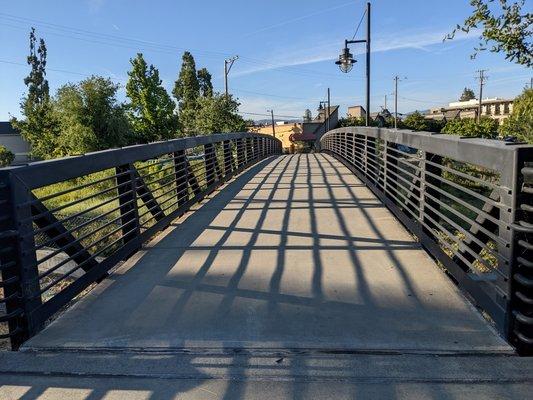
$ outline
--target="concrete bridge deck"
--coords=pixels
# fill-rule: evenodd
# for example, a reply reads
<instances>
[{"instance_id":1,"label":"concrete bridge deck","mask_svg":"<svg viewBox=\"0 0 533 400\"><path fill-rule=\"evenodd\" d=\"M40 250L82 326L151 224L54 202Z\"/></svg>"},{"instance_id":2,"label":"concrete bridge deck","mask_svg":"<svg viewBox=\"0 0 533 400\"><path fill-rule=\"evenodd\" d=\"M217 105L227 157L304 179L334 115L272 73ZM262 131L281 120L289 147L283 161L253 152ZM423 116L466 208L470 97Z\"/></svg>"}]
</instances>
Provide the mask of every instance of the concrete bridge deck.
<instances>
[{"instance_id":1,"label":"concrete bridge deck","mask_svg":"<svg viewBox=\"0 0 533 400\"><path fill-rule=\"evenodd\" d=\"M266 352L304 350L370 352L503 354L513 351L492 329L414 239L372 193L353 174L334 158L323 154L304 154L271 158L253 167L218 191L199 207L160 235L77 304L25 345L24 350L146 350L224 353L238 349Z\"/></svg>"}]
</instances>

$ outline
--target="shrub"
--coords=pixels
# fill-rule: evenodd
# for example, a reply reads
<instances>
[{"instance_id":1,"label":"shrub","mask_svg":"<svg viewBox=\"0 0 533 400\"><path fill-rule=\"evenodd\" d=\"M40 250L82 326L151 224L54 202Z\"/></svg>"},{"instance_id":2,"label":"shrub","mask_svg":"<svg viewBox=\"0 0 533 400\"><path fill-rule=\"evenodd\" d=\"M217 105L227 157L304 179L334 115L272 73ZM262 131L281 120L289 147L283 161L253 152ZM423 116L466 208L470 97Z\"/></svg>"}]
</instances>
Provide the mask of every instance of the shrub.
<instances>
[{"instance_id":1,"label":"shrub","mask_svg":"<svg viewBox=\"0 0 533 400\"><path fill-rule=\"evenodd\" d=\"M14 161L15 157L14 153L9 150L5 147L0 145L0 167L4 167L9 165Z\"/></svg>"},{"instance_id":2,"label":"shrub","mask_svg":"<svg viewBox=\"0 0 533 400\"><path fill-rule=\"evenodd\" d=\"M479 123L470 118L460 119L456 119L448 121L442 130L443 133L458 135L465 137L479 137L493 139L498 136L498 122L495 120L484 116Z\"/></svg>"}]
</instances>

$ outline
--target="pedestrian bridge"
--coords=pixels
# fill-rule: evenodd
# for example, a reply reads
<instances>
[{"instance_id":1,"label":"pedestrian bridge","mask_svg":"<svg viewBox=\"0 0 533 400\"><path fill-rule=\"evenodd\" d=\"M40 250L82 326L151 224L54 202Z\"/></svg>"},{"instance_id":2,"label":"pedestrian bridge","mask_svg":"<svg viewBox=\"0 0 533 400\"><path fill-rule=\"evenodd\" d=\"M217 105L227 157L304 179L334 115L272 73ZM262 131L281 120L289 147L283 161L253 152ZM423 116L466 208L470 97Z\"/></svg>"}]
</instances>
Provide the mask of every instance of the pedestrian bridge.
<instances>
[{"instance_id":1,"label":"pedestrian bridge","mask_svg":"<svg viewBox=\"0 0 533 400\"><path fill-rule=\"evenodd\" d=\"M237 358L273 357L281 364L286 356L340 356L325 374L331 377L344 376L351 362L364 362L364 357L407 356L413 371L430 356L453 357L453 365L460 363L464 379L516 379L523 384L532 371L516 354L529 355L533 341L533 295L531 207L531 146L477 139L372 128L343 128L325 134L316 153L280 155L280 143L270 136L247 134L214 135L131 147L1 170L3 203L1 271L7 336L18 353L19 364L6 358L4 373L15 372L27 364L30 371L68 373L63 366L28 360L28 355L91 357L114 355L214 355ZM387 376L382 368L407 371L395 359L366 365ZM433 372L443 379L457 379L452 365L435 369L434 364L421 374ZM495 378L487 361L492 359L506 370ZM298 366L293 373L316 375L316 369ZM225 373L244 374L242 365ZM348 374L364 369L362 364ZM357 353L360 358L343 358Z\"/></svg>"}]
</instances>

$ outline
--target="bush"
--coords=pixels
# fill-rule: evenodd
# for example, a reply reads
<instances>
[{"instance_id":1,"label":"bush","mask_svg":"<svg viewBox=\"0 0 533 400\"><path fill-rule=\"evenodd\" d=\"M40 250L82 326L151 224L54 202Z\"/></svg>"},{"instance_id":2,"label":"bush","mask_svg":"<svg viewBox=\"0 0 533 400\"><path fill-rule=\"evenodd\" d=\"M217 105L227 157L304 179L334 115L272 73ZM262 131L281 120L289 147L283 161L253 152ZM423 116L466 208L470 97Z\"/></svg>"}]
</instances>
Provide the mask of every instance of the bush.
<instances>
[{"instance_id":1,"label":"bush","mask_svg":"<svg viewBox=\"0 0 533 400\"><path fill-rule=\"evenodd\" d=\"M430 119L426 119L420 112L416 111L409 115L403 120L399 122L398 127L402 129L410 129L416 131L437 132L441 132L444 125L443 122Z\"/></svg>"},{"instance_id":2,"label":"bush","mask_svg":"<svg viewBox=\"0 0 533 400\"><path fill-rule=\"evenodd\" d=\"M484 116L478 124L474 119L469 118L461 119L456 119L448 121L442 130L443 133L458 135L465 137L479 137L491 139L494 139L498 137L498 122L495 120Z\"/></svg>"},{"instance_id":3,"label":"bush","mask_svg":"<svg viewBox=\"0 0 533 400\"><path fill-rule=\"evenodd\" d=\"M0 145L0 167L4 167L8 166L14 161L15 157L14 153L9 150L5 147Z\"/></svg>"}]
</instances>

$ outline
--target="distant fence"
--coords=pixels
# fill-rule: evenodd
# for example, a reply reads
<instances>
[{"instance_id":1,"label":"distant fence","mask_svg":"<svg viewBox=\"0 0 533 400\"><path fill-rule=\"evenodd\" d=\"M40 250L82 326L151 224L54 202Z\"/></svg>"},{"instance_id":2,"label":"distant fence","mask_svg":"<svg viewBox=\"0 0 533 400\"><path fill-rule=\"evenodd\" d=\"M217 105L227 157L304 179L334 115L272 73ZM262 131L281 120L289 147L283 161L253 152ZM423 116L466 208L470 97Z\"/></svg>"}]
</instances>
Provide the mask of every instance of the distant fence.
<instances>
[{"instance_id":1,"label":"distant fence","mask_svg":"<svg viewBox=\"0 0 533 400\"><path fill-rule=\"evenodd\" d=\"M492 319L498 328L522 354L533 354L533 146L507 143L500 141L412 131L357 127L330 130L320 141L321 150L333 155L345 164L366 183L400 220L413 233L454 279Z\"/></svg>"},{"instance_id":2,"label":"distant fence","mask_svg":"<svg viewBox=\"0 0 533 400\"><path fill-rule=\"evenodd\" d=\"M26 340L41 330L47 320L93 283L102 280L109 270L140 248L142 244L231 177L268 156L281 153L281 141L267 135L240 133L232 133L186 138L104 151L68 158L32 163L25 166L0 169L0 306L0 322L8 325L7 333L0 332L0 338L9 338L13 348L17 348Z\"/></svg>"}]
</instances>

